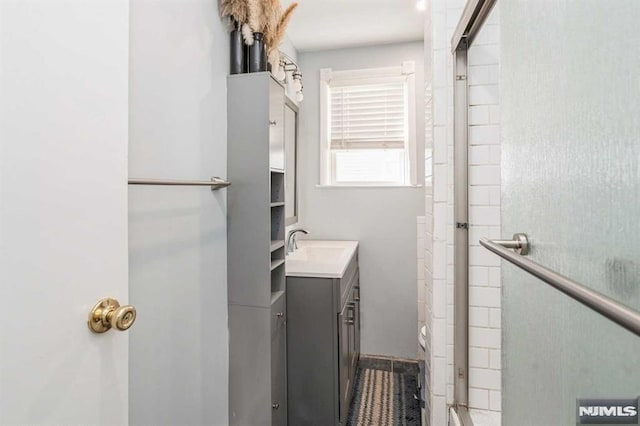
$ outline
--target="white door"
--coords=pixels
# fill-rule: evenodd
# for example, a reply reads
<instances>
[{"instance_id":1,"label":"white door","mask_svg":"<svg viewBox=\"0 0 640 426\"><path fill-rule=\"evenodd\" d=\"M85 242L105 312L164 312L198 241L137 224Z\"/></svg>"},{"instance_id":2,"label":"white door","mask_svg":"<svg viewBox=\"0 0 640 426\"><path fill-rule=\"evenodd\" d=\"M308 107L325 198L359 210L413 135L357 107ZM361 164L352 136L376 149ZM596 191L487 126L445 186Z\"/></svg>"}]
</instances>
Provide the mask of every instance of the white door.
<instances>
[{"instance_id":1,"label":"white door","mask_svg":"<svg viewBox=\"0 0 640 426\"><path fill-rule=\"evenodd\" d=\"M110 330L103 334L92 334L86 325L91 305L104 296L117 298L121 303L128 303L127 212L128 60L128 0L0 0L0 424L127 424L128 409L128 332Z\"/></svg>"}]
</instances>

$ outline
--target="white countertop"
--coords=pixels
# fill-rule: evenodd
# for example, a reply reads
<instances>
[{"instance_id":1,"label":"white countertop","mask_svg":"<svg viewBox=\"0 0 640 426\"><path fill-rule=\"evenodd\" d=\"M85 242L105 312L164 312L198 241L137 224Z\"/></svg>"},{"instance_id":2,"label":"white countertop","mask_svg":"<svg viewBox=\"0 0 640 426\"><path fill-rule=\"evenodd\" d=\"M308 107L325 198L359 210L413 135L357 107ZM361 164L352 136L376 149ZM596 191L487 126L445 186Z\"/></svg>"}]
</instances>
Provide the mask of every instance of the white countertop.
<instances>
[{"instance_id":1,"label":"white countertop","mask_svg":"<svg viewBox=\"0 0 640 426\"><path fill-rule=\"evenodd\" d=\"M355 254L358 247L358 241L304 240L297 241L298 249L286 257L286 276L303 277L338 278L343 276L348 265Z\"/></svg>"}]
</instances>

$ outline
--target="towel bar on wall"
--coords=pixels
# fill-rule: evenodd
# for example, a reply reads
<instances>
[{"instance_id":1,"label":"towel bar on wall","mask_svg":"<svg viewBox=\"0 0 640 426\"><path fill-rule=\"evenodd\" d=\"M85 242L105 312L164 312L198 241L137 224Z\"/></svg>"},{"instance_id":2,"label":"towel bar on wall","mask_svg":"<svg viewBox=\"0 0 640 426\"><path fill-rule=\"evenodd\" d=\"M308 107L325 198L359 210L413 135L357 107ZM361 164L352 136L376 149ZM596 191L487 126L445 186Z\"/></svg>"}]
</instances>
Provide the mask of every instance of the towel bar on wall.
<instances>
[{"instance_id":1,"label":"towel bar on wall","mask_svg":"<svg viewBox=\"0 0 640 426\"><path fill-rule=\"evenodd\" d=\"M212 177L210 181L202 180L183 180L161 179L129 178L128 183L130 185L145 185L168 186L209 186L212 190L216 190L228 187L231 183L223 179L216 177Z\"/></svg>"},{"instance_id":2,"label":"towel bar on wall","mask_svg":"<svg viewBox=\"0 0 640 426\"><path fill-rule=\"evenodd\" d=\"M513 240L494 240L482 239L478 242L484 247L508 261L538 278L577 301L597 312L640 337L640 313L600 293L570 279L535 262L524 257L530 251L530 244L526 234L514 234Z\"/></svg>"}]
</instances>

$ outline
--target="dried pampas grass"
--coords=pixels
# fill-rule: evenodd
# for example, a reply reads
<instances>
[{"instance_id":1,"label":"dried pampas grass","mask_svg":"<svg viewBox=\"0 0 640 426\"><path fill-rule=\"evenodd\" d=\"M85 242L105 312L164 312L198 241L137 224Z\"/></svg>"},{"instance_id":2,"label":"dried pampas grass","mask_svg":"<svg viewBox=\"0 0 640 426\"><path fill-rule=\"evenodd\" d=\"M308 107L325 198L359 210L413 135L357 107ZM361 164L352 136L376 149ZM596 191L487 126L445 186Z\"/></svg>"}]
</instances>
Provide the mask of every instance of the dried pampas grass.
<instances>
[{"instance_id":1,"label":"dried pampas grass","mask_svg":"<svg viewBox=\"0 0 640 426\"><path fill-rule=\"evenodd\" d=\"M266 18L265 14L266 10L265 5L269 0L247 0L248 14L246 25L243 25L243 34L246 44L251 45L253 44L253 33L255 32L264 33Z\"/></svg>"},{"instance_id":2,"label":"dried pampas grass","mask_svg":"<svg viewBox=\"0 0 640 426\"><path fill-rule=\"evenodd\" d=\"M291 18L292 11L298 6L298 3L293 3L283 11L279 0L221 0L220 7L221 16L229 16L237 23L237 27L241 29L246 44L252 45L254 41L253 33L263 33L265 42L269 49L269 54L275 56L274 51L277 52L279 46L284 38L287 26Z\"/></svg>"},{"instance_id":3,"label":"dried pampas grass","mask_svg":"<svg viewBox=\"0 0 640 426\"><path fill-rule=\"evenodd\" d=\"M248 6L246 0L221 0L220 7L220 12L222 17L229 16L239 24L241 24L247 21L248 13Z\"/></svg>"},{"instance_id":4,"label":"dried pampas grass","mask_svg":"<svg viewBox=\"0 0 640 426\"><path fill-rule=\"evenodd\" d=\"M278 22L274 36L272 37L273 47L277 49L283 40L286 33L286 30L291 19L293 11L298 7L298 3L292 3L282 14Z\"/></svg>"},{"instance_id":5,"label":"dried pampas grass","mask_svg":"<svg viewBox=\"0 0 640 426\"><path fill-rule=\"evenodd\" d=\"M242 24L242 28L241 30L243 37L244 40L247 45L253 45L254 41L253 31L249 24L245 23L246 24Z\"/></svg>"},{"instance_id":6,"label":"dried pampas grass","mask_svg":"<svg viewBox=\"0 0 640 426\"><path fill-rule=\"evenodd\" d=\"M279 0L265 0L266 4L265 13L265 30L264 28L265 41L268 46L272 45L274 36L277 30L277 26L282 12L282 8Z\"/></svg>"},{"instance_id":7,"label":"dried pampas grass","mask_svg":"<svg viewBox=\"0 0 640 426\"><path fill-rule=\"evenodd\" d=\"M280 58L279 47L285 36L287 28L292 16L292 14L298 5L298 3L291 3L284 12L278 14L277 24L274 26L272 31L268 35L268 59L274 69L275 69L279 66Z\"/></svg>"}]
</instances>

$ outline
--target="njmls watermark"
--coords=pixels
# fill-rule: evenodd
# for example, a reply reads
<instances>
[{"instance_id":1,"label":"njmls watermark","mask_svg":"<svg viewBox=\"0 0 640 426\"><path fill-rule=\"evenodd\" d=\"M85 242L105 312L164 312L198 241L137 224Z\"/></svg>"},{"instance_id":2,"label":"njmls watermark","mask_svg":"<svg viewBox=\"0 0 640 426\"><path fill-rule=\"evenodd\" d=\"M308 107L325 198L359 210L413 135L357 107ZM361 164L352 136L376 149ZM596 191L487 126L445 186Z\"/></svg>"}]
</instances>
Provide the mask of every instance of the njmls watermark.
<instances>
[{"instance_id":1,"label":"njmls watermark","mask_svg":"<svg viewBox=\"0 0 640 426\"><path fill-rule=\"evenodd\" d=\"M633 399L577 399L577 425L606 425L610 424L623 425L639 425L639 403L640 397Z\"/></svg>"}]
</instances>

